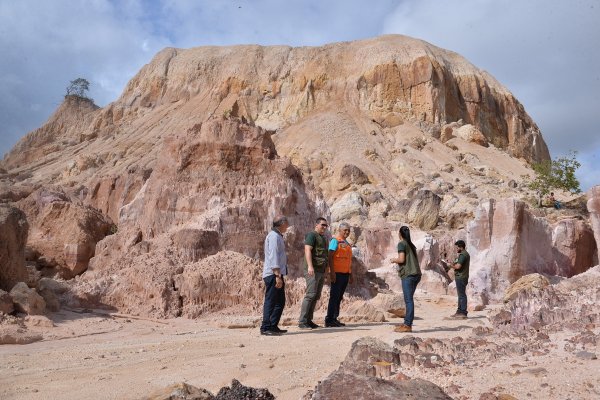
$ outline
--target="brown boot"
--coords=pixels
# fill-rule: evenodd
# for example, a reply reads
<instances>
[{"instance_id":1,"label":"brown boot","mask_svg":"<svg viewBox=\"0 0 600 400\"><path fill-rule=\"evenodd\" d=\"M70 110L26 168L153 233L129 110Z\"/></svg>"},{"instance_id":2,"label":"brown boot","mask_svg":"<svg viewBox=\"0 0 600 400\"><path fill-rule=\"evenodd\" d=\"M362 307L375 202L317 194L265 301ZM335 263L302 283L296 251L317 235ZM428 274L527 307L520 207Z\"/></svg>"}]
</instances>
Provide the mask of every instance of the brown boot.
<instances>
[{"instance_id":1,"label":"brown boot","mask_svg":"<svg viewBox=\"0 0 600 400\"><path fill-rule=\"evenodd\" d=\"M398 326L394 329L394 332L402 333L407 332L412 332L412 327L403 324Z\"/></svg>"}]
</instances>

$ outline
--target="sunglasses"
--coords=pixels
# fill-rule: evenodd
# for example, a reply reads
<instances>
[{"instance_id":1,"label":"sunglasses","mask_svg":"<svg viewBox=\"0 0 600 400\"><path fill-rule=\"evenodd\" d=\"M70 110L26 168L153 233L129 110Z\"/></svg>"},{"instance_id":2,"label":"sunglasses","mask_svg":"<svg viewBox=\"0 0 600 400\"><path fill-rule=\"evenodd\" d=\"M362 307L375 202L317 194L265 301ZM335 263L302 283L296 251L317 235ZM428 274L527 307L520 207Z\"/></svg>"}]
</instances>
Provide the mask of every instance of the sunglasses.
<instances>
[{"instance_id":1,"label":"sunglasses","mask_svg":"<svg viewBox=\"0 0 600 400\"><path fill-rule=\"evenodd\" d=\"M327 227L330 225L326 224L320 224L321 227Z\"/></svg>"}]
</instances>

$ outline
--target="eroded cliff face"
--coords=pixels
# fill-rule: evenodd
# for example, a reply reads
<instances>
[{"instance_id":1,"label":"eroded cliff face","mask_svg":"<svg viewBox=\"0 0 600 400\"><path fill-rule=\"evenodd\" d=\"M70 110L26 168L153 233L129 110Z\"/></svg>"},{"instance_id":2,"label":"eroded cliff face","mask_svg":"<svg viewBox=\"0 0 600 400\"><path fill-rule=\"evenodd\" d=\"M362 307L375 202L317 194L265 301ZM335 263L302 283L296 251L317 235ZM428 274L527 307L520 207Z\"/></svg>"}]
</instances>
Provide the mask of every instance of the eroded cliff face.
<instances>
[{"instance_id":1,"label":"eroded cliff face","mask_svg":"<svg viewBox=\"0 0 600 400\"><path fill-rule=\"evenodd\" d=\"M221 114L225 112L244 117L268 129L282 129L314 111L336 105L360 112L384 125L393 126L406 121L420 121L432 126L460 120L477 127L492 143L516 156L532 161L548 159L549 154L537 127L517 100L497 81L455 53L441 49L422 41L397 35L390 35L362 41L337 43L319 47L256 46L206 47L187 49L164 49L130 83L116 106L135 107L152 107L203 97L197 101L205 106L204 112Z\"/></svg>"},{"instance_id":2,"label":"eroded cliff face","mask_svg":"<svg viewBox=\"0 0 600 400\"><path fill-rule=\"evenodd\" d=\"M22 182L64 185L79 189L78 195L87 203L117 220L120 209L135 197L153 170L164 137L182 133L212 117L237 118L271 131L279 155L287 157L322 191L330 206L349 192L358 192L363 208L350 204L359 220L390 216L410 194L421 188L449 196L440 202L441 214L468 216L472 205L466 196L486 184L503 183L529 172L526 162L549 159L548 150L536 125L506 88L457 54L409 37L390 35L367 40L331 44L322 47L252 46L209 47L163 50L131 80L118 100L99 110L87 100L69 96L45 125L24 137L2 162L16 180ZM423 215L407 221L429 230L437 221L420 224ZM347 179L344 171L356 170L360 178ZM510 187L502 186L503 195L515 194ZM491 197L491 190L474 195L479 198Z\"/></svg>"},{"instance_id":3,"label":"eroded cliff face","mask_svg":"<svg viewBox=\"0 0 600 400\"><path fill-rule=\"evenodd\" d=\"M138 314L159 316L198 315L203 297L181 281L181 276L192 276L202 288L220 276L208 278L206 265L186 272L189 263L200 263L209 256L232 263L238 258L220 255L223 250L260 260L264 237L275 214L285 213L294 224L286 239L290 249L291 277L299 277L303 235L312 228L314 217L322 215L334 222L345 220L353 224L352 238L363 252L359 259L366 269L382 266L393 253L399 225L408 224L415 230L432 232L437 241L422 241L428 281L432 291L446 291L449 283L434 267L442 247L452 243L452 232L464 230L482 199L527 196L519 178L530 173L529 162L550 159L540 131L518 102L498 81L454 53L408 37L392 35L367 40L331 44L322 47L252 46L208 47L163 50L128 83L120 99L100 109L87 100L69 96L45 125L25 136L1 163L0 200L21 204L32 224L27 260L61 272L67 279L89 267L73 287L70 301L91 305L100 304ZM553 248L551 228L548 247L575 259L566 270L552 270L567 275L587 268L574 248L559 243L588 243L574 238L585 228L568 223L555 232L557 243ZM49 191L65 195L39 208L39 195ZM79 227L61 239L57 229L45 229L49 220L57 226ZM519 275L528 269L502 265L502 275ZM239 287L226 285L224 291L237 292ZM94 225L89 235L78 228ZM492 240L484 226L482 240ZM516 254L521 250L511 245L509 250ZM519 212L507 216L519 220Z\"/></svg>"},{"instance_id":4,"label":"eroded cliff face","mask_svg":"<svg viewBox=\"0 0 600 400\"><path fill-rule=\"evenodd\" d=\"M597 249L592 228L585 222L577 218L564 218L554 223L550 222L545 218L535 216L524 202L514 199L504 199L499 201L491 200L483 201L478 208L474 220L469 223L467 231L467 246L471 255L470 286L474 295L483 303L498 301L502 299L507 288L524 275L535 273L551 276L571 277L585 271L597 264Z\"/></svg>"}]
</instances>

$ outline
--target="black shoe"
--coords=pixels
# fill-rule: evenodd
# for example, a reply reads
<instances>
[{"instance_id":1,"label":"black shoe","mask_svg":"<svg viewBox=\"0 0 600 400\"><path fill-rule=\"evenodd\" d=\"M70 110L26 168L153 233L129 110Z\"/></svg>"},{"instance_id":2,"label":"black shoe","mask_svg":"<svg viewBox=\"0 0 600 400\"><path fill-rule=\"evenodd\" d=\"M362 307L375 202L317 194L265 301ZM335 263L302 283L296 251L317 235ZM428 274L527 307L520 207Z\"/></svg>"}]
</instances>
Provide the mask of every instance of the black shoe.
<instances>
[{"instance_id":1,"label":"black shoe","mask_svg":"<svg viewBox=\"0 0 600 400\"><path fill-rule=\"evenodd\" d=\"M276 327L272 329L273 331L281 334L283 333L287 333L289 331L285 329L281 329L278 327Z\"/></svg>"},{"instance_id":2,"label":"black shoe","mask_svg":"<svg viewBox=\"0 0 600 400\"><path fill-rule=\"evenodd\" d=\"M338 325L338 326L342 327L346 326L346 324L341 322L342 321L340 321L336 319L335 321Z\"/></svg>"},{"instance_id":3,"label":"black shoe","mask_svg":"<svg viewBox=\"0 0 600 400\"><path fill-rule=\"evenodd\" d=\"M276 331L272 330L267 330L263 331L260 331L261 335L270 336L280 336L280 333Z\"/></svg>"},{"instance_id":4,"label":"black shoe","mask_svg":"<svg viewBox=\"0 0 600 400\"><path fill-rule=\"evenodd\" d=\"M310 325L306 324L300 324L297 326L301 329L312 329Z\"/></svg>"},{"instance_id":5,"label":"black shoe","mask_svg":"<svg viewBox=\"0 0 600 400\"><path fill-rule=\"evenodd\" d=\"M339 327L342 325L340 325L335 321L331 321L333 322L325 322L325 327Z\"/></svg>"},{"instance_id":6,"label":"black shoe","mask_svg":"<svg viewBox=\"0 0 600 400\"><path fill-rule=\"evenodd\" d=\"M312 329L316 329L322 327L318 325L311 321L310 321L306 324Z\"/></svg>"}]
</instances>

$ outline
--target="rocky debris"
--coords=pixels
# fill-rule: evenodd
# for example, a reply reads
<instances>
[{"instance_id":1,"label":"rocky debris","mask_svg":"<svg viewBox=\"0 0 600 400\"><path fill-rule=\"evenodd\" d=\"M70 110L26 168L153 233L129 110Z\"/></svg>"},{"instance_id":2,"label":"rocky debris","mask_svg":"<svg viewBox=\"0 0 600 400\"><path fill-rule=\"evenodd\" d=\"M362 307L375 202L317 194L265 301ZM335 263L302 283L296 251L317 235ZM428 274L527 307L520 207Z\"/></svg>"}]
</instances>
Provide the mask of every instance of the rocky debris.
<instances>
[{"instance_id":1,"label":"rocky debris","mask_svg":"<svg viewBox=\"0 0 600 400\"><path fill-rule=\"evenodd\" d=\"M474 220L468 224L467 249L471 255L471 265L469 289L473 291L472 296L478 297L483 305L488 301L500 301L509 285L525 275L535 272L552 276L557 275L569 277L582 272L593 266L596 250L591 235L591 231L586 224L573 218L559 221L554 230L545 218L536 217L529 210L525 203L516 199L506 199L497 201L489 199L480 203L476 211Z\"/></svg>"},{"instance_id":2,"label":"rocky debris","mask_svg":"<svg viewBox=\"0 0 600 400\"><path fill-rule=\"evenodd\" d=\"M183 382L174 384L162 389L157 390L151 394L140 399L141 400L273 400L276 398L266 389L257 389L243 385L237 380L233 378L231 387L224 387L220 389L216 396L205 389L201 389Z\"/></svg>"},{"instance_id":3,"label":"rocky debris","mask_svg":"<svg viewBox=\"0 0 600 400\"><path fill-rule=\"evenodd\" d=\"M0 289L8 291L18 282L22 282L27 280L28 274L25 264L25 246L27 239L29 226L25 214L20 210L14 207L4 204L0 204L0 242L2 245L0 247Z\"/></svg>"},{"instance_id":4,"label":"rocky debris","mask_svg":"<svg viewBox=\"0 0 600 400\"><path fill-rule=\"evenodd\" d=\"M18 282L12 289L9 294L13 301L15 308L18 312L24 313L30 315L39 315L45 313L46 305L43 297L38 294L35 289L31 289L23 282Z\"/></svg>"},{"instance_id":5,"label":"rocky debris","mask_svg":"<svg viewBox=\"0 0 600 400\"><path fill-rule=\"evenodd\" d=\"M250 387L245 386L235 379L233 379L230 387L224 387L220 389L215 398L215 400L236 400L240 399L255 400L274 400L275 396L268 391L268 389L257 389Z\"/></svg>"},{"instance_id":6,"label":"rocky debris","mask_svg":"<svg viewBox=\"0 0 600 400\"><path fill-rule=\"evenodd\" d=\"M214 400L215 398L210 392L204 389L201 389L183 382L180 382L158 390L148 395L141 398L140 400Z\"/></svg>"},{"instance_id":7,"label":"rocky debris","mask_svg":"<svg viewBox=\"0 0 600 400\"><path fill-rule=\"evenodd\" d=\"M515 330L539 329L543 328L547 331L568 329L577 330L584 329L587 324L598 324L600 320L600 311L596 308L600 298L600 293L597 289L600 285L600 266L596 266L583 273L570 278L561 280L557 284L545 285L530 285L521 289L511 301L490 318L495 326L501 328L508 328Z\"/></svg>"},{"instance_id":8,"label":"rocky debris","mask_svg":"<svg viewBox=\"0 0 600 400\"><path fill-rule=\"evenodd\" d=\"M540 274L535 273L526 275L520 278L510 286L506 291L503 300L506 303L510 301L515 299L520 292L526 290L532 290L534 289L541 290L550 285L550 280L544 276Z\"/></svg>"},{"instance_id":9,"label":"rocky debris","mask_svg":"<svg viewBox=\"0 0 600 400\"><path fill-rule=\"evenodd\" d=\"M50 328L55 327L54 322L45 316L41 315L28 315L24 317L24 324L29 327L33 327Z\"/></svg>"},{"instance_id":10,"label":"rocky debris","mask_svg":"<svg viewBox=\"0 0 600 400\"><path fill-rule=\"evenodd\" d=\"M69 290L64 290L62 282L54 291L63 305L73 307L118 309L122 313L157 318L184 316L188 318L196 318L210 313L225 312L230 309L239 314L255 315L261 313L264 299L264 286L261 276L263 267L262 261L231 251L222 251L195 262L184 262L173 249L168 238L153 240L153 249L151 254L142 248L143 242L137 244L110 265L102 264L96 266L94 258L89 270L77 279L64 284ZM349 289L345 298L342 319L357 321L382 321L383 311L370 307L367 311L352 313L352 307L346 307L346 303L362 302L356 296L369 298L374 295L370 290L364 269L356 268L357 287ZM305 294L305 279L288 277L286 281L286 312L296 312ZM327 301L320 301L317 309L324 312L327 306ZM323 298L328 299L327 285L323 293ZM105 251L111 251L111 245ZM147 267L150 262L153 268Z\"/></svg>"},{"instance_id":11,"label":"rocky debris","mask_svg":"<svg viewBox=\"0 0 600 400\"><path fill-rule=\"evenodd\" d=\"M14 311L14 306L13 301L9 294L5 291L1 289L0 290L0 311L1 313L10 314Z\"/></svg>"},{"instance_id":12,"label":"rocky debris","mask_svg":"<svg viewBox=\"0 0 600 400\"><path fill-rule=\"evenodd\" d=\"M43 335L30 332L25 324L24 320L20 318L0 312L0 345L7 344L29 344L43 339Z\"/></svg>"}]
</instances>

